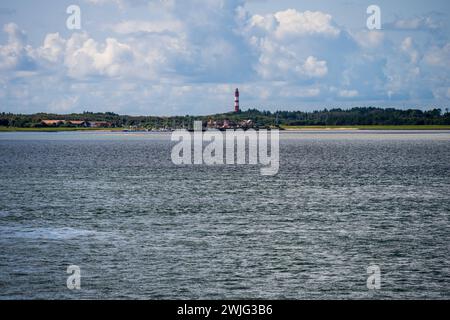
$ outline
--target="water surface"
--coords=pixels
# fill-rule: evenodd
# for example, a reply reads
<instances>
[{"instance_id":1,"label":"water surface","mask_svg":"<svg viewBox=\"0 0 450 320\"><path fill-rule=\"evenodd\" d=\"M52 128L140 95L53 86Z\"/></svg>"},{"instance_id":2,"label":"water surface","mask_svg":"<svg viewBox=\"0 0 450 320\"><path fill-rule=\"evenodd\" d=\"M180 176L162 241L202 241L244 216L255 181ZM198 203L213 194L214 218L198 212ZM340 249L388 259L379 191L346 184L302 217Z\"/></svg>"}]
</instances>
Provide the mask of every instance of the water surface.
<instances>
[{"instance_id":1,"label":"water surface","mask_svg":"<svg viewBox=\"0 0 450 320\"><path fill-rule=\"evenodd\" d=\"M289 132L281 134L280 173L273 177L263 177L256 166L174 166L170 159L170 134L146 134L94 132L36 133L0 133L0 298L43 299L99 298L162 299L268 298L272 299L379 298L450 298L449 236L450 186L450 132L345 131L341 132ZM66 288L66 270L69 265L80 265L82 276L82 290L75 292ZM373 264L379 265L382 273L382 288L378 291L368 290L366 268Z\"/></svg>"}]
</instances>

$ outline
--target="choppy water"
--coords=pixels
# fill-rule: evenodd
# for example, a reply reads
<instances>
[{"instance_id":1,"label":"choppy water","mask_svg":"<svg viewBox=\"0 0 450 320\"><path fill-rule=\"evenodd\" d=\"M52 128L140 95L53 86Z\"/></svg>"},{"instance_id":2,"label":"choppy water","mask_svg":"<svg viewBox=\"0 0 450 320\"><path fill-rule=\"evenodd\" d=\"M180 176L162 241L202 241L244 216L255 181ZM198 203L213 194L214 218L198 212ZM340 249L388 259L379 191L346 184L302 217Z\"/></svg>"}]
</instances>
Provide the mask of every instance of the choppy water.
<instances>
[{"instance_id":1,"label":"choppy water","mask_svg":"<svg viewBox=\"0 0 450 320\"><path fill-rule=\"evenodd\" d=\"M170 160L170 134L68 133L0 133L0 298L108 298L207 298L312 298L450 298L449 234L450 188L450 132L321 132L283 133L281 137L280 173L273 177L260 176L257 166L174 166ZM70 291L66 286L68 265L81 266L81 291ZM377 264L381 269L381 291L367 290L367 266Z\"/></svg>"}]
</instances>

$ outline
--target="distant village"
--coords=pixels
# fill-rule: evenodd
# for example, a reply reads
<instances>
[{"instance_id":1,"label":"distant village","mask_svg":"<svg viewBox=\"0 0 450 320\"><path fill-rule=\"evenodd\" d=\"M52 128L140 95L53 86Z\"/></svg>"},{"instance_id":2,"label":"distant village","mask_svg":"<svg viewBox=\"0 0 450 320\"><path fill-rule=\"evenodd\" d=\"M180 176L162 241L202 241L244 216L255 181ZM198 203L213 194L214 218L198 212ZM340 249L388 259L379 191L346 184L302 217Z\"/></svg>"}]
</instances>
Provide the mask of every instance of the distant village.
<instances>
[{"instance_id":1,"label":"distant village","mask_svg":"<svg viewBox=\"0 0 450 320\"><path fill-rule=\"evenodd\" d=\"M254 127L254 123L251 119L247 120L233 121L228 119L218 120L209 119L206 126L207 129L216 129L220 130L233 129L248 129ZM236 114L240 113L239 97L240 95L239 90L237 87L235 91L234 109L234 113Z\"/></svg>"},{"instance_id":2,"label":"distant village","mask_svg":"<svg viewBox=\"0 0 450 320\"><path fill-rule=\"evenodd\" d=\"M238 122L226 119L224 120L214 120L210 119L207 123L206 128L209 129L216 129L220 130L233 129L246 129L253 128L255 123L251 120L243 120Z\"/></svg>"},{"instance_id":3,"label":"distant village","mask_svg":"<svg viewBox=\"0 0 450 320\"><path fill-rule=\"evenodd\" d=\"M47 127L58 127L62 126L69 127L92 128L110 128L114 126L111 122L103 121L94 121L72 120L42 120L40 125ZM250 119L244 120L240 120L222 119L218 120L210 118L204 125L204 129L214 129L218 130L237 129L248 129L256 127L254 121ZM171 126L167 125L159 128L144 129L134 125L124 129L124 131L172 131L179 128L174 124ZM241 112L239 104L239 91L238 87L235 91L234 110L234 114L238 114Z\"/></svg>"},{"instance_id":4,"label":"distant village","mask_svg":"<svg viewBox=\"0 0 450 320\"><path fill-rule=\"evenodd\" d=\"M105 129L114 127L112 123L104 121L93 121L71 120L42 120L41 125L45 127L67 127L90 128L105 128ZM222 120L217 120L209 119L204 125L204 129L214 129L218 130L237 129L249 129L254 127L254 122L250 120L235 121L226 119ZM175 125L169 126L170 125L154 128L141 128L138 126L133 125L124 128L124 131L172 131L180 128Z\"/></svg>"},{"instance_id":5,"label":"distant village","mask_svg":"<svg viewBox=\"0 0 450 320\"><path fill-rule=\"evenodd\" d=\"M91 128L105 128L112 127L112 123L103 121L92 121L72 120L42 120L41 123L42 125L51 127L66 126L80 127Z\"/></svg>"}]
</instances>

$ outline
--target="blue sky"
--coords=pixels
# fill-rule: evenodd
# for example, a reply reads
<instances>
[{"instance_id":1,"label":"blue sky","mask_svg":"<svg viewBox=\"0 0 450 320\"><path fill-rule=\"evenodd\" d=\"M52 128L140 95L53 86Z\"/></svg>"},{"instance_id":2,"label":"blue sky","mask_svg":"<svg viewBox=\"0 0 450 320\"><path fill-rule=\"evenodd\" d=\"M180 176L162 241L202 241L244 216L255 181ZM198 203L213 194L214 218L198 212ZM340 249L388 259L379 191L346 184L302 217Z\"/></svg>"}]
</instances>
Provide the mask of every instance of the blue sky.
<instances>
[{"instance_id":1,"label":"blue sky","mask_svg":"<svg viewBox=\"0 0 450 320\"><path fill-rule=\"evenodd\" d=\"M446 0L412 1L374 1L330 0L326 1L264 0L101 0L58 1L3 0L0 8L0 112L31 113L43 111L61 113L88 111L112 111L123 114L162 115L208 114L233 110L234 87L240 87L242 106L270 110L309 110L334 107L373 106L428 109L432 107L448 108L450 103L450 3ZM373 3L381 8L382 30L367 30L367 7ZM66 8L73 4L81 7L81 30L68 30Z\"/></svg>"}]
</instances>

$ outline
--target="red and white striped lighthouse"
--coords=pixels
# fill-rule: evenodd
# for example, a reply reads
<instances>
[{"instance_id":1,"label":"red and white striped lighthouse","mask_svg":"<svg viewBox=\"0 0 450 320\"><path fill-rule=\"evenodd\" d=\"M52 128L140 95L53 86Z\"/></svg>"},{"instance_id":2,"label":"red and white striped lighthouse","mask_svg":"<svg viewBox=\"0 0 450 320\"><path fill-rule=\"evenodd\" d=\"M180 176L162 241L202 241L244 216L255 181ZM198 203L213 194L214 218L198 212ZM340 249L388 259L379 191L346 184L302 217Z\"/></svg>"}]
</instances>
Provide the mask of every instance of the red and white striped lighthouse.
<instances>
[{"instance_id":1,"label":"red and white striped lighthouse","mask_svg":"<svg viewBox=\"0 0 450 320\"><path fill-rule=\"evenodd\" d=\"M239 102L239 92L238 88L236 88L235 93L235 113L238 113L240 111Z\"/></svg>"}]
</instances>

